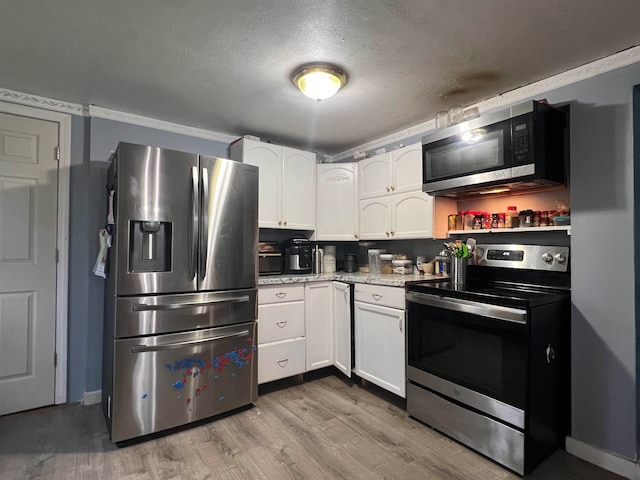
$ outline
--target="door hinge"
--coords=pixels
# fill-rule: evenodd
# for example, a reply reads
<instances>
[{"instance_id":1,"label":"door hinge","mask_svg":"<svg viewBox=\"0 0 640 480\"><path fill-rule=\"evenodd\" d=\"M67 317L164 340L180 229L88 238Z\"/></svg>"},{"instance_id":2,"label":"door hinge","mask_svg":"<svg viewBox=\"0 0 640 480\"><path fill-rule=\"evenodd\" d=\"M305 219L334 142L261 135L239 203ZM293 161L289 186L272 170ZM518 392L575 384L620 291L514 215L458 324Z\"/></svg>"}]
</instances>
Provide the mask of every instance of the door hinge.
<instances>
[{"instance_id":1,"label":"door hinge","mask_svg":"<svg viewBox=\"0 0 640 480\"><path fill-rule=\"evenodd\" d=\"M55 158L58 162L60 159L60 148L61 147L57 146L55 148Z\"/></svg>"}]
</instances>

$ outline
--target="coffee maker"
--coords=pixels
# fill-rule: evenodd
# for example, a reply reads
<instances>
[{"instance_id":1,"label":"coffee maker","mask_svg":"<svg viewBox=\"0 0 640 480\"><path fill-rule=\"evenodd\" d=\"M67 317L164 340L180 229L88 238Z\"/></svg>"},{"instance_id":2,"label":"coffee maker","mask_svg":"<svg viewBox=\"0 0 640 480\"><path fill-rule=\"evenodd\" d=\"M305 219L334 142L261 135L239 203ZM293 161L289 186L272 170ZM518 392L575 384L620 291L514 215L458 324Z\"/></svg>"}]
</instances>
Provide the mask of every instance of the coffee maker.
<instances>
[{"instance_id":1,"label":"coffee maker","mask_svg":"<svg viewBox=\"0 0 640 480\"><path fill-rule=\"evenodd\" d=\"M311 247L309 240L302 238L293 238L285 242L285 273L295 273L300 274L311 273L312 260Z\"/></svg>"}]
</instances>

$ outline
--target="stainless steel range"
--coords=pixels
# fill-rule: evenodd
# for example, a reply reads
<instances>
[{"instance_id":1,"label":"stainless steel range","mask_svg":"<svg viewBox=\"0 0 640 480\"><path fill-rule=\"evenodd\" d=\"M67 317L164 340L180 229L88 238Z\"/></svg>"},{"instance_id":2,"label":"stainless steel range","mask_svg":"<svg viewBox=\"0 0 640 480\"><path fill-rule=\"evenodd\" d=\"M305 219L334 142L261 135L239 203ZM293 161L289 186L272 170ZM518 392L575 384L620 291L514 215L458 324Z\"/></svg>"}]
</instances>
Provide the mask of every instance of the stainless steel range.
<instances>
[{"instance_id":1,"label":"stainless steel range","mask_svg":"<svg viewBox=\"0 0 640 480\"><path fill-rule=\"evenodd\" d=\"M467 280L461 286L447 282L410 284L407 294L407 409L410 415L522 475L528 473L564 441L569 426L569 378L570 280L568 247L519 245L478 245L476 252L477 265L469 265Z\"/></svg>"},{"instance_id":2,"label":"stainless steel range","mask_svg":"<svg viewBox=\"0 0 640 480\"><path fill-rule=\"evenodd\" d=\"M237 162L146 146L120 143L109 170L108 187L113 193L113 244L109 252L108 273L106 285L103 367L103 408L112 441L118 442L181 425L228 411L255 401L257 397L256 337L258 168Z\"/></svg>"}]
</instances>

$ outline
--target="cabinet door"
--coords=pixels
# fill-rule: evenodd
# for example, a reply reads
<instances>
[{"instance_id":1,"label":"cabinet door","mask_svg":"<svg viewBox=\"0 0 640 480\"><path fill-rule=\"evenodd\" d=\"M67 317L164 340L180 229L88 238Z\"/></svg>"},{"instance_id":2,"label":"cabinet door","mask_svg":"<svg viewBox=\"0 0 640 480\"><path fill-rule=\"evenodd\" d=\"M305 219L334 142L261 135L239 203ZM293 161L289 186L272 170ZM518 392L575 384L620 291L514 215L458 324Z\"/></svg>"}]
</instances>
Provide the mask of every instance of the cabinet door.
<instances>
[{"instance_id":1,"label":"cabinet door","mask_svg":"<svg viewBox=\"0 0 640 480\"><path fill-rule=\"evenodd\" d=\"M421 191L422 187L422 143L416 143L394 151L390 153L391 157L391 187L393 193L401 193L411 191Z\"/></svg>"},{"instance_id":2,"label":"cabinet door","mask_svg":"<svg viewBox=\"0 0 640 480\"><path fill-rule=\"evenodd\" d=\"M359 199L361 200L390 194L391 188L391 179L390 156L389 152L363 160L358 163L359 189Z\"/></svg>"},{"instance_id":3,"label":"cabinet door","mask_svg":"<svg viewBox=\"0 0 640 480\"><path fill-rule=\"evenodd\" d=\"M316 202L315 186L316 158L315 153L283 147L283 177L282 200L282 227L290 229L309 230L315 230Z\"/></svg>"},{"instance_id":4,"label":"cabinet door","mask_svg":"<svg viewBox=\"0 0 640 480\"><path fill-rule=\"evenodd\" d=\"M349 285L339 282L333 282L332 286L333 300L333 321L334 343L334 366L348 377L351 377L351 372L352 368L351 361L351 342L352 338L351 331L350 290Z\"/></svg>"},{"instance_id":5,"label":"cabinet door","mask_svg":"<svg viewBox=\"0 0 640 480\"><path fill-rule=\"evenodd\" d=\"M391 196L391 210L392 222L391 235L393 239L404 238L416 238L433 237L434 221L434 201L432 197L425 193L421 192L408 192L410 193L399 194Z\"/></svg>"},{"instance_id":6,"label":"cabinet door","mask_svg":"<svg viewBox=\"0 0 640 480\"><path fill-rule=\"evenodd\" d=\"M389 200L390 196L385 196L367 200L360 200L360 239L388 239L391 235L391 213Z\"/></svg>"},{"instance_id":7,"label":"cabinet door","mask_svg":"<svg viewBox=\"0 0 640 480\"><path fill-rule=\"evenodd\" d=\"M343 164L323 164L317 166L317 209L316 240L347 241L353 241L358 239L358 207L356 177L357 179L357 163L345 163Z\"/></svg>"},{"instance_id":8,"label":"cabinet door","mask_svg":"<svg viewBox=\"0 0 640 480\"><path fill-rule=\"evenodd\" d=\"M264 228L280 228L282 223L281 210L282 172L282 147L276 145L260 142L248 140L243 140L243 162L249 164L259 166L259 227Z\"/></svg>"},{"instance_id":9,"label":"cabinet door","mask_svg":"<svg viewBox=\"0 0 640 480\"><path fill-rule=\"evenodd\" d=\"M355 373L361 377L404 398L406 394L405 341L405 311L359 302L355 302L354 322L355 328Z\"/></svg>"},{"instance_id":10,"label":"cabinet door","mask_svg":"<svg viewBox=\"0 0 640 480\"><path fill-rule=\"evenodd\" d=\"M305 325L307 346L306 351L306 370L308 371L333 365L333 348L332 293L331 282L314 282L305 284Z\"/></svg>"}]
</instances>

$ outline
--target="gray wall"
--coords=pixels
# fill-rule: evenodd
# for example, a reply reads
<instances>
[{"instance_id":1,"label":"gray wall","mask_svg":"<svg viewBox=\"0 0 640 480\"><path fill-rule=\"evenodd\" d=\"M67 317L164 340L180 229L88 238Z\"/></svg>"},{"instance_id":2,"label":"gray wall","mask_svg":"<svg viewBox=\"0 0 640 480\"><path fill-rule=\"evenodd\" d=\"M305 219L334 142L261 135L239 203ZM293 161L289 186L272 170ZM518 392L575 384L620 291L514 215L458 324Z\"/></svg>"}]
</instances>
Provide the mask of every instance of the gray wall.
<instances>
[{"instance_id":1,"label":"gray wall","mask_svg":"<svg viewBox=\"0 0 640 480\"><path fill-rule=\"evenodd\" d=\"M637 451L636 388L636 355L634 245L634 212L632 134L632 88L640 79L640 63L537 96L553 103L571 103L571 137L572 283L572 436L595 447L635 459ZM97 253L96 228L102 220L88 218L96 208L91 203L95 195L102 195L99 183L101 163L94 169L91 161L104 161L120 139L138 143L153 144L176 149L226 156L226 145L94 118L89 126L80 119L74 119L73 128L70 287L69 352L69 401L79 400L83 392L100 388L100 342L102 317L97 301L101 296L101 282L93 278L90 269ZM90 129L90 144L84 143Z\"/></svg>"},{"instance_id":2,"label":"gray wall","mask_svg":"<svg viewBox=\"0 0 640 480\"><path fill-rule=\"evenodd\" d=\"M101 389L104 280L91 273L98 253L98 231L105 225L106 205L106 193L105 182L109 156L120 141L158 146L171 149L216 156L227 157L228 144L181 135L104 119L72 117L70 217L69 299L68 402L77 402L83 398L84 393Z\"/></svg>"}]
</instances>

